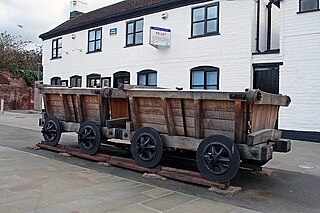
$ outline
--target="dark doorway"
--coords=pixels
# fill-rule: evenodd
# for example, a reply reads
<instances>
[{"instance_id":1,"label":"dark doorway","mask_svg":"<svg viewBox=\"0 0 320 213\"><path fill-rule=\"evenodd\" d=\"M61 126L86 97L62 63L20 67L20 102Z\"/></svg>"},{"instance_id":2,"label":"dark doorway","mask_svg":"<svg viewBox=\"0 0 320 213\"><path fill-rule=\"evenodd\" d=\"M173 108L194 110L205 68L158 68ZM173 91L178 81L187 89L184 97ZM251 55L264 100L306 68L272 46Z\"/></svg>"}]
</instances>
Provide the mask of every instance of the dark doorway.
<instances>
[{"instance_id":1,"label":"dark doorway","mask_svg":"<svg viewBox=\"0 0 320 213\"><path fill-rule=\"evenodd\" d=\"M265 67L256 65L258 66L254 66L254 70L253 87L255 89L259 89L263 91L275 94L279 94L279 66L271 66L269 67L265 66Z\"/></svg>"},{"instance_id":2,"label":"dark doorway","mask_svg":"<svg viewBox=\"0 0 320 213\"><path fill-rule=\"evenodd\" d=\"M114 73L113 78L114 76L114 80L113 87L115 88L119 88L117 87L121 84L130 84L130 73L125 71L119 71L121 72Z\"/></svg>"}]
</instances>

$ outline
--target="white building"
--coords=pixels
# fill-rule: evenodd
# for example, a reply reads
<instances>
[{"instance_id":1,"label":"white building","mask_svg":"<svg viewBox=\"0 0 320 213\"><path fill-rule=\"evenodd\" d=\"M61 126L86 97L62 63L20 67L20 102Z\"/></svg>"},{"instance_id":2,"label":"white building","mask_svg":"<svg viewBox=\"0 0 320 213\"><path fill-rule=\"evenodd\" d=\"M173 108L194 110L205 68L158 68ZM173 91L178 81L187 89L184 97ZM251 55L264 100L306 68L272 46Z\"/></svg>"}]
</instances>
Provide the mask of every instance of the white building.
<instances>
[{"instance_id":1,"label":"white building","mask_svg":"<svg viewBox=\"0 0 320 213\"><path fill-rule=\"evenodd\" d=\"M119 83L126 83L174 88L179 87L186 89L212 89L242 91L247 88L256 88L275 93L288 94L292 99L292 105L280 111L279 128L289 130L298 130L300 135L313 136L320 141L320 113L317 109L320 103L320 98L316 95L320 88L320 78L317 72L320 66L320 21L319 0L210 0L128 0L84 14L73 11L72 16L78 16L39 36L44 40L43 53L44 83L89 87L112 86L117 87Z\"/></svg>"}]
</instances>

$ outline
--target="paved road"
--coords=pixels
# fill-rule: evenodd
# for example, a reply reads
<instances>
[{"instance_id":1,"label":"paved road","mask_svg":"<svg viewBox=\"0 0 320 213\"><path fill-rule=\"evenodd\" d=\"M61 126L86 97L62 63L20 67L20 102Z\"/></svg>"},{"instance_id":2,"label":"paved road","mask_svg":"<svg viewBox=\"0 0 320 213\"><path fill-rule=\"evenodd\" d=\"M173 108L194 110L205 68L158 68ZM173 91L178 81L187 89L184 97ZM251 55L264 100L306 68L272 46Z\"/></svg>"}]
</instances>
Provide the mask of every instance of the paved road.
<instances>
[{"instance_id":1,"label":"paved road","mask_svg":"<svg viewBox=\"0 0 320 213\"><path fill-rule=\"evenodd\" d=\"M244 188L240 193L232 197L219 195L208 191L207 188L179 182L171 180L163 181L143 178L141 174L136 172L114 167L99 167L96 163L89 161L72 157L68 158L61 156L55 153L44 150L36 150L26 149L27 145L39 142L42 138L39 132L30 128L13 127L12 124L0 124L0 146L4 146L33 153L39 155L91 169L105 173L122 177L179 192L182 192L190 195L213 200L253 210L265 212L319 212L320 206L320 200L319 196L320 186L320 175L314 174L304 174L302 173L276 169L274 174L271 178L256 176L242 170L238 174L232 181L232 185ZM62 136L61 144L76 146L76 139L75 135L70 134L66 134ZM319 156L316 161L320 163Z\"/></svg>"}]
</instances>

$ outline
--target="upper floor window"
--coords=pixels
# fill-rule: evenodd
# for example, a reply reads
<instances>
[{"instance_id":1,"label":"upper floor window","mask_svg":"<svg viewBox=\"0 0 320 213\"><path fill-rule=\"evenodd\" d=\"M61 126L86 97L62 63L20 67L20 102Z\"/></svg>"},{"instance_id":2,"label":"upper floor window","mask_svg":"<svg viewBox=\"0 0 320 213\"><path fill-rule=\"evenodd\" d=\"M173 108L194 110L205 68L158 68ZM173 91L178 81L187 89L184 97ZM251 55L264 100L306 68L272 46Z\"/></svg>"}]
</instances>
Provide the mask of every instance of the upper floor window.
<instances>
[{"instance_id":1,"label":"upper floor window","mask_svg":"<svg viewBox=\"0 0 320 213\"><path fill-rule=\"evenodd\" d=\"M88 53L94 52L101 51L102 47L102 28L97 28L99 29L90 30L88 33Z\"/></svg>"},{"instance_id":2,"label":"upper floor window","mask_svg":"<svg viewBox=\"0 0 320 213\"><path fill-rule=\"evenodd\" d=\"M147 86L157 86L157 72L153 70L143 70L138 73L138 85Z\"/></svg>"},{"instance_id":3,"label":"upper floor window","mask_svg":"<svg viewBox=\"0 0 320 213\"><path fill-rule=\"evenodd\" d=\"M126 46L130 46L139 45L143 44L143 34L144 20L142 19L137 20L128 22L127 21L127 25L126 42Z\"/></svg>"},{"instance_id":4,"label":"upper floor window","mask_svg":"<svg viewBox=\"0 0 320 213\"><path fill-rule=\"evenodd\" d=\"M62 56L62 38L59 38L52 40L52 59L61 58Z\"/></svg>"},{"instance_id":5,"label":"upper floor window","mask_svg":"<svg viewBox=\"0 0 320 213\"><path fill-rule=\"evenodd\" d=\"M68 86L68 80L61 80L60 82L61 86Z\"/></svg>"},{"instance_id":6,"label":"upper floor window","mask_svg":"<svg viewBox=\"0 0 320 213\"><path fill-rule=\"evenodd\" d=\"M50 84L53 85L61 85L61 78L59 77L54 77L52 78L51 79Z\"/></svg>"},{"instance_id":7,"label":"upper floor window","mask_svg":"<svg viewBox=\"0 0 320 213\"><path fill-rule=\"evenodd\" d=\"M101 75L99 74L89 74L91 75L87 75L87 87L98 88L102 87L101 86Z\"/></svg>"},{"instance_id":8,"label":"upper floor window","mask_svg":"<svg viewBox=\"0 0 320 213\"><path fill-rule=\"evenodd\" d=\"M301 12L305 12L310 11L319 10L320 0L299 0L299 11Z\"/></svg>"},{"instance_id":9,"label":"upper floor window","mask_svg":"<svg viewBox=\"0 0 320 213\"><path fill-rule=\"evenodd\" d=\"M77 75L73 75L75 76L71 76L70 79L70 86L73 87L81 87L82 85L82 77Z\"/></svg>"},{"instance_id":10,"label":"upper floor window","mask_svg":"<svg viewBox=\"0 0 320 213\"><path fill-rule=\"evenodd\" d=\"M198 67L191 69L191 89L204 89L215 90L219 90L219 69L215 67L207 66L201 66L203 67Z\"/></svg>"},{"instance_id":11,"label":"upper floor window","mask_svg":"<svg viewBox=\"0 0 320 213\"><path fill-rule=\"evenodd\" d=\"M216 3L204 6L195 8L192 9L192 37L198 37L210 35L214 35L219 33L219 3Z\"/></svg>"}]
</instances>

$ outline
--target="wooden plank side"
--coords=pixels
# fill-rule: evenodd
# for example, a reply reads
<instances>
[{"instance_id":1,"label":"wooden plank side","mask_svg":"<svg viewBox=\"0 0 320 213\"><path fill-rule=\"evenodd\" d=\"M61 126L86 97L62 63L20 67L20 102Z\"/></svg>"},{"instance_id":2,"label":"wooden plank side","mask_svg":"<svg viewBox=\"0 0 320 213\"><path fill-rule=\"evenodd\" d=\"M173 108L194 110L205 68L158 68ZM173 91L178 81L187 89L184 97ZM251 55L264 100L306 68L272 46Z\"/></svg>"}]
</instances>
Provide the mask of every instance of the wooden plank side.
<instances>
[{"instance_id":1,"label":"wooden plank side","mask_svg":"<svg viewBox=\"0 0 320 213\"><path fill-rule=\"evenodd\" d=\"M194 110L192 109L186 109L184 110L185 112L185 116L188 117L194 117ZM172 115L175 116L182 116L181 110L180 108L178 109L173 109L172 107Z\"/></svg>"},{"instance_id":2,"label":"wooden plank side","mask_svg":"<svg viewBox=\"0 0 320 213\"><path fill-rule=\"evenodd\" d=\"M253 105L252 108L252 132L257 131L263 129L274 129L277 120L278 114L279 106L273 105Z\"/></svg>"},{"instance_id":3,"label":"wooden plank side","mask_svg":"<svg viewBox=\"0 0 320 213\"><path fill-rule=\"evenodd\" d=\"M235 120L235 112L231 111L215 111L203 110L203 118L212 119L229 120Z\"/></svg>"},{"instance_id":4,"label":"wooden plank side","mask_svg":"<svg viewBox=\"0 0 320 213\"><path fill-rule=\"evenodd\" d=\"M82 98L84 96L80 95L76 95L77 102L78 108L79 119L80 123L83 123L84 122L86 117L84 108L84 104Z\"/></svg>"},{"instance_id":5,"label":"wooden plank side","mask_svg":"<svg viewBox=\"0 0 320 213\"><path fill-rule=\"evenodd\" d=\"M54 101L50 100L50 105L52 106L63 107L63 102L60 100L62 99L58 100L52 100Z\"/></svg>"},{"instance_id":6,"label":"wooden plank side","mask_svg":"<svg viewBox=\"0 0 320 213\"><path fill-rule=\"evenodd\" d=\"M230 120L226 120L210 119L203 119L203 128L208 129L214 130L218 130L234 132L235 130L235 121Z\"/></svg>"},{"instance_id":7,"label":"wooden plank side","mask_svg":"<svg viewBox=\"0 0 320 213\"><path fill-rule=\"evenodd\" d=\"M141 106L138 108L139 112L139 113L148 114L163 115L164 113L164 109L159 107L145 107Z\"/></svg>"},{"instance_id":8,"label":"wooden plank side","mask_svg":"<svg viewBox=\"0 0 320 213\"><path fill-rule=\"evenodd\" d=\"M105 126L105 123L107 119L108 115L108 100L104 97L100 95L98 96L99 98L99 103L100 119L100 124L101 126Z\"/></svg>"},{"instance_id":9,"label":"wooden plank side","mask_svg":"<svg viewBox=\"0 0 320 213\"><path fill-rule=\"evenodd\" d=\"M168 134L171 135L175 135L175 130L173 118L172 114L172 110L170 105L170 101L167 99L162 99L162 103L161 103L164 114L166 126L167 126Z\"/></svg>"},{"instance_id":10,"label":"wooden plank side","mask_svg":"<svg viewBox=\"0 0 320 213\"><path fill-rule=\"evenodd\" d=\"M139 107L143 106L144 107L159 107L160 109L161 105L161 101L162 102L160 98L138 98L138 99L137 103Z\"/></svg>"},{"instance_id":11,"label":"wooden plank side","mask_svg":"<svg viewBox=\"0 0 320 213\"><path fill-rule=\"evenodd\" d=\"M203 137L203 130L202 113L202 109L201 100L194 100L194 120L195 134L195 138L197 138L198 139Z\"/></svg>"},{"instance_id":12,"label":"wooden plank side","mask_svg":"<svg viewBox=\"0 0 320 213\"><path fill-rule=\"evenodd\" d=\"M125 98L109 98L109 104L111 112L111 119L121 118L128 117L129 117L128 104L128 100Z\"/></svg>"},{"instance_id":13,"label":"wooden plank side","mask_svg":"<svg viewBox=\"0 0 320 213\"><path fill-rule=\"evenodd\" d=\"M166 120L164 115L160 115L144 114L140 113L139 115L140 119L140 122L143 123L157 124L166 125Z\"/></svg>"},{"instance_id":14,"label":"wooden plank side","mask_svg":"<svg viewBox=\"0 0 320 213\"><path fill-rule=\"evenodd\" d=\"M194 118L189 117L185 117L185 118L184 122L182 118L183 117L173 116L173 122L175 126L184 127L184 125L187 127L195 128L195 125Z\"/></svg>"},{"instance_id":15,"label":"wooden plank side","mask_svg":"<svg viewBox=\"0 0 320 213\"><path fill-rule=\"evenodd\" d=\"M100 99L101 95L86 95L82 98L84 99L84 103L98 104L100 103Z\"/></svg>"},{"instance_id":16,"label":"wooden plank side","mask_svg":"<svg viewBox=\"0 0 320 213\"><path fill-rule=\"evenodd\" d=\"M137 99L137 98L130 97L129 99L130 109L130 116L133 123L133 130L135 130L139 129L141 125L140 126L139 113Z\"/></svg>"},{"instance_id":17,"label":"wooden plank side","mask_svg":"<svg viewBox=\"0 0 320 213\"><path fill-rule=\"evenodd\" d=\"M203 109L206 111L210 110L213 111L219 111L217 110L226 111L234 111L234 101L220 101L204 100L203 103Z\"/></svg>"},{"instance_id":18,"label":"wooden plank side","mask_svg":"<svg viewBox=\"0 0 320 213\"><path fill-rule=\"evenodd\" d=\"M52 101L61 101L59 93L55 94L50 94L49 96L49 100Z\"/></svg>"},{"instance_id":19,"label":"wooden plank side","mask_svg":"<svg viewBox=\"0 0 320 213\"><path fill-rule=\"evenodd\" d=\"M233 142L234 140L234 132L217 130L207 129L202 130L204 131L204 138L206 138L213 135L221 135L226 137L232 140Z\"/></svg>"},{"instance_id":20,"label":"wooden plank side","mask_svg":"<svg viewBox=\"0 0 320 213\"><path fill-rule=\"evenodd\" d=\"M65 119L64 120L68 122L68 121L72 120L70 119L71 117L70 112L69 105L67 101L67 95L60 94L60 97L62 101L64 115Z\"/></svg>"},{"instance_id":21,"label":"wooden plank side","mask_svg":"<svg viewBox=\"0 0 320 213\"><path fill-rule=\"evenodd\" d=\"M194 106L193 99L171 99L170 102L171 108L174 109L181 109L181 105L180 101L183 100L184 104L183 105L185 110L192 109L193 111Z\"/></svg>"},{"instance_id":22,"label":"wooden plank side","mask_svg":"<svg viewBox=\"0 0 320 213\"><path fill-rule=\"evenodd\" d=\"M245 106L242 101L236 101L235 104L235 118L234 116L235 125L234 130L235 128L235 142L238 143L242 143L246 142L241 139L243 139L243 135L242 135L244 130L243 129L243 122L246 122L243 119L244 110Z\"/></svg>"},{"instance_id":23,"label":"wooden plank side","mask_svg":"<svg viewBox=\"0 0 320 213\"><path fill-rule=\"evenodd\" d=\"M48 116L51 116L52 114L52 108L50 104L50 97L47 97L50 95L45 94L44 96L43 94L44 107L45 105L46 112Z\"/></svg>"},{"instance_id":24,"label":"wooden plank side","mask_svg":"<svg viewBox=\"0 0 320 213\"><path fill-rule=\"evenodd\" d=\"M141 123L141 127L150 127L156 130L157 132L162 133L168 134L167 128L166 125L155 124L145 123Z\"/></svg>"}]
</instances>

